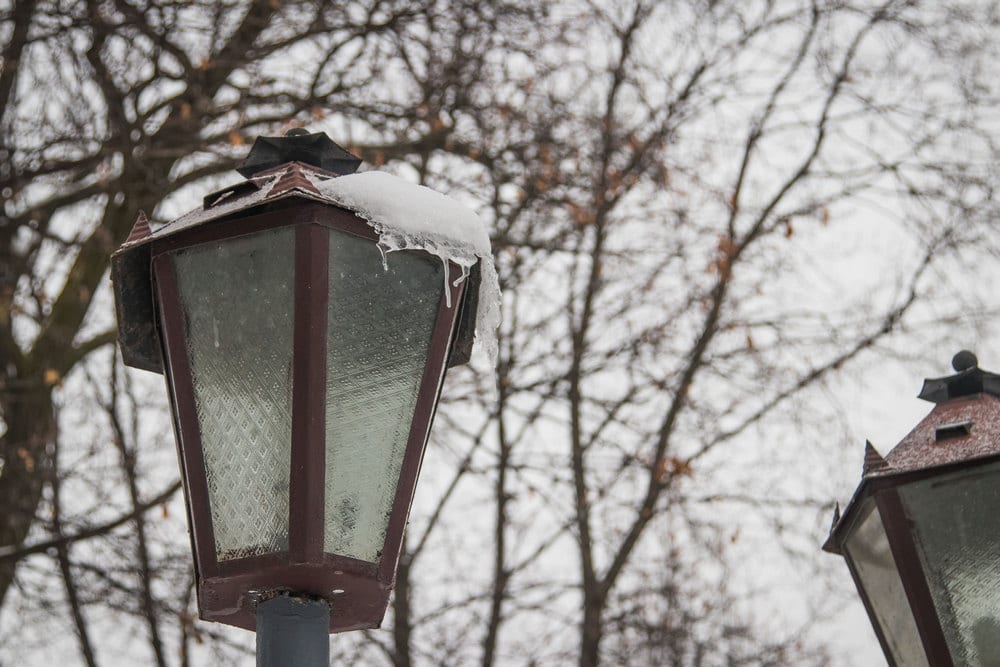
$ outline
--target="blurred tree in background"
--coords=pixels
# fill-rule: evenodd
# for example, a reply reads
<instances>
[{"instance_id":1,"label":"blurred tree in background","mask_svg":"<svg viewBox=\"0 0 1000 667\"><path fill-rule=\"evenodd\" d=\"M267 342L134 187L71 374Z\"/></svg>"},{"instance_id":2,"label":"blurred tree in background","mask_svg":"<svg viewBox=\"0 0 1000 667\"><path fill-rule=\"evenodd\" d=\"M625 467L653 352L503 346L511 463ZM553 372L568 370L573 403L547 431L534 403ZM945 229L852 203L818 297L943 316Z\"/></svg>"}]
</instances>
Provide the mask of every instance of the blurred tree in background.
<instances>
[{"instance_id":1,"label":"blurred tree in background","mask_svg":"<svg viewBox=\"0 0 1000 667\"><path fill-rule=\"evenodd\" d=\"M914 380L989 329L996 244L998 11L995 3L958 0L403 1L8 0L0 19L0 664L51 664L57 655L94 665L135 659L160 665L235 664L253 650L250 634L197 621L184 513L160 378L124 370L115 353L107 261L142 209L159 223L197 205L202 194L238 178L230 171L256 137L299 126L325 132L368 162L461 198L490 223L504 293L500 359L451 372L430 445L385 630L334 636L335 659L361 664L797 665L851 663L829 622L853 597L842 565L819 554L831 500L857 479L836 483L858 438L843 421L837 397L891 360L910 365Z\"/></svg>"}]
</instances>

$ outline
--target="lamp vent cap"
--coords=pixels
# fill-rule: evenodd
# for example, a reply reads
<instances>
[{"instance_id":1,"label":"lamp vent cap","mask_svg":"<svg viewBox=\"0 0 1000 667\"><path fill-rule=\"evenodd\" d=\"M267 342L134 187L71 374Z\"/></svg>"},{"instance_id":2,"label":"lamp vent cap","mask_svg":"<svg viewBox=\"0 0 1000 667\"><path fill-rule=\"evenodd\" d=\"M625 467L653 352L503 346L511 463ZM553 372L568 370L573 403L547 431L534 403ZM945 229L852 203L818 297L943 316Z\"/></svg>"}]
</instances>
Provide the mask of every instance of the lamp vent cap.
<instances>
[{"instance_id":1,"label":"lamp vent cap","mask_svg":"<svg viewBox=\"0 0 1000 667\"><path fill-rule=\"evenodd\" d=\"M949 376L932 379L926 379L920 393L919 398L935 403L941 403L958 398L974 396L978 394L987 394L1000 398L1000 375L979 369L977 356L968 350L963 350L954 355L952 362L952 366L956 373Z\"/></svg>"}]
</instances>

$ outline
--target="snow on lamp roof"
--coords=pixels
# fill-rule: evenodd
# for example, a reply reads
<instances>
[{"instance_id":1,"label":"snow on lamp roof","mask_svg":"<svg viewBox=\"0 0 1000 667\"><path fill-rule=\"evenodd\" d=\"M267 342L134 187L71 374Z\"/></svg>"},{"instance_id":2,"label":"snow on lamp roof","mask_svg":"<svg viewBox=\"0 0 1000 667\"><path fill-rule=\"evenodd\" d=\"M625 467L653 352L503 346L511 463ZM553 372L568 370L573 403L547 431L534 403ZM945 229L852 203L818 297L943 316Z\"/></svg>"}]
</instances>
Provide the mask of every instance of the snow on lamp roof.
<instances>
[{"instance_id":1,"label":"snow on lamp roof","mask_svg":"<svg viewBox=\"0 0 1000 667\"><path fill-rule=\"evenodd\" d=\"M320 192L368 221L393 249L403 249L417 247L427 250L429 245L438 245L460 264L471 265L479 258L490 255L490 240L485 226L473 211L455 200L427 187L416 185L386 172L369 171L328 179L310 179Z\"/></svg>"},{"instance_id":2,"label":"snow on lamp roof","mask_svg":"<svg viewBox=\"0 0 1000 667\"><path fill-rule=\"evenodd\" d=\"M485 225L472 210L455 200L427 187L416 185L386 172L371 171L332 178L306 173L308 179L324 197L353 212L366 221L379 235L379 245L384 253L409 249L423 250L440 258L445 266L447 280L447 260L462 266L463 274L455 279L455 285L466 279L472 266L480 261L481 276L476 327L476 340L488 359L493 362L497 354L496 331L500 320L498 279L493 261L489 235Z\"/></svg>"}]
</instances>

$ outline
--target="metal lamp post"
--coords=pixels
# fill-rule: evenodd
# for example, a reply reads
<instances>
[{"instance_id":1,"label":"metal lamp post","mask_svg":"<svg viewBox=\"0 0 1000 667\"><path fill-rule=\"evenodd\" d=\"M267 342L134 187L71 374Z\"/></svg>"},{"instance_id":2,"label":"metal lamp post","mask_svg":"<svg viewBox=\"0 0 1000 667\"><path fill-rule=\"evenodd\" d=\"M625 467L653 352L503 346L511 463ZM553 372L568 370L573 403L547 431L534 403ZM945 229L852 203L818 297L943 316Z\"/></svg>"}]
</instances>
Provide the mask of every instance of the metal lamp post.
<instances>
[{"instance_id":1,"label":"metal lamp post","mask_svg":"<svg viewBox=\"0 0 1000 667\"><path fill-rule=\"evenodd\" d=\"M320 133L258 139L239 171L247 180L205 197L201 208L154 230L141 214L128 240L111 258L121 348L126 364L165 374L172 411L195 562L200 617L258 632L258 664L327 664L327 633L378 626L386 609L417 476L446 367L468 361L476 306L477 266L465 282L445 281L449 265L419 249L395 252L387 262L372 224L328 196L324 183L355 171L361 162Z\"/></svg>"},{"instance_id":2,"label":"metal lamp post","mask_svg":"<svg viewBox=\"0 0 1000 667\"><path fill-rule=\"evenodd\" d=\"M954 375L926 381L919 397L936 404L929 414L884 458L868 442L862 481L842 514L838 511L824 549L845 558L890 666L1000 665L1000 376L979 369L975 355L964 350L953 358Z\"/></svg>"}]
</instances>

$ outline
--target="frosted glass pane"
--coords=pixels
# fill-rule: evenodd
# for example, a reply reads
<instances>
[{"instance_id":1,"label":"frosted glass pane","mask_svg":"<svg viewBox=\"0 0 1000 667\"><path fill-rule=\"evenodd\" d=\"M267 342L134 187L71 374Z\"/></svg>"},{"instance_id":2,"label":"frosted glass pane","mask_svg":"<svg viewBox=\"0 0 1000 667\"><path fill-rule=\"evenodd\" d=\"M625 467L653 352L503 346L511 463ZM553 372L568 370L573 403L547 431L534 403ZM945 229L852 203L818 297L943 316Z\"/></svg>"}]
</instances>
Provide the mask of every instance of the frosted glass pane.
<instances>
[{"instance_id":1,"label":"frosted glass pane","mask_svg":"<svg viewBox=\"0 0 1000 667\"><path fill-rule=\"evenodd\" d=\"M1000 585L1000 486L1000 465L992 465L909 484L900 488L900 494L914 527L915 540L947 642L957 665L1000 665L1000 605L997 598Z\"/></svg>"},{"instance_id":2,"label":"frosted glass pane","mask_svg":"<svg viewBox=\"0 0 1000 667\"><path fill-rule=\"evenodd\" d=\"M863 511L864 515L846 541L845 549L859 579L867 592L869 601L890 651L898 666L921 667L928 664L910 607L901 582L879 514L874 508L874 504L870 501Z\"/></svg>"},{"instance_id":3,"label":"frosted glass pane","mask_svg":"<svg viewBox=\"0 0 1000 667\"><path fill-rule=\"evenodd\" d=\"M287 550L291 422L291 383L294 295L294 232L290 227L197 246L177 252L174 260L187 327L187 338L215 537L217 558L221 561Z\"/></svg>"},{"instance_id":4,"label":"frosted glass pane","mask_svg":"<svg viewBox=\"0 0 1000 667\"><path fill-rule=\"evenodd\" d=\"M325 551L371 562L379 561L409 432L443 285L441 263L407 251L388 254L388 271L383 268L381 255L374 243L331 230L330 243L326 441Z\"/></svg>"}]
</instances>

